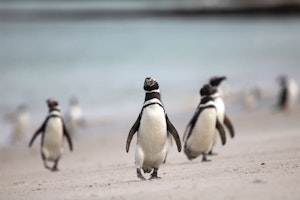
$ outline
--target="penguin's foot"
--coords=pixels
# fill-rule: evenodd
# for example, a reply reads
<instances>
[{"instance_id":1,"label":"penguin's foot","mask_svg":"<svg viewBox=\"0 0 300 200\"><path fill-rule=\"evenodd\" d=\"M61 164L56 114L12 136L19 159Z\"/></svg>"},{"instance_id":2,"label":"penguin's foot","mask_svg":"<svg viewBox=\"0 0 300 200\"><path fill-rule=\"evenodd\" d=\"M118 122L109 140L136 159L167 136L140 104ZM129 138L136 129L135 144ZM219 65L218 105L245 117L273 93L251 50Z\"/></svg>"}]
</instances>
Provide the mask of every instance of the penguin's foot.
<instances>
[{"instance_id":1,"label":"penguin's foot","mask_svg":"<svg viewBox=\"0 0 300 200\"><path fill-rule=\"evenodd\" d=\"M58 161L57 159L54 163L54 164L51 170L53 172L59 171L58 166L57 168Z\"/></svg>"},{"instance_id":2,"label":"penguin's foot","mask_svg":"<svg viewBox=\"0 0 300 200\"><path fill-rule=\"evenodd\" d=\"M154 169L153 173L152 173L150 178L148 179L150 180L157 179L161 179L161 177L158 177L157 174L158 169Z\"/></svg>"},{"instance_id":3,"label":"penguin's foot","mask_svg":"<svg viewBox=\"0 0 300 200\"><path fill-rule=\"evenodd\" d=\"M202 162L210 162L212 160L207 159L206 155L204 153L203 155Z\"/></svg>"},{"instance_id":4,"label":"penguin's foot","mask_svg":"<svg viewBox=\"0 0 300 200\"><path fill-rule=\"evenodd\" d=\"M60 170L56 167L55 167L51 168L51 170L52 172L56 172Z\"/></svg>"},{"instance_id":5,"label":"penguin's foot","mask_svg":"<svg viewBox=\"0 0 300 200\"><path fill-rule=\"evenodd\" d=\"M213 150L212 150L210 151L209 151L208 155L210 156L214 156L219 155L217 153L213 152Z\"/></svg>"},{"instance_id":6,"label":"penguin's foot","mask_svg":"<svg viewBox=\"0 0 300 200\"><path fill-rule=\"evenodd\" d=\"M142 174L140 169L138 167L137 170L137 177L141 179L142 180L146 180L146 179Z\"/></svg>"},{"instance_id":7,"label":"penguin's foot","mask_svg":"<svg viewBox=\"0 0 300 200\"><path fill-rule=\"evenodd\" d=\"M155 176L150 175L152 176L148 179L150 180L159 179L161 179L161 177Z\"/></svg>"},{"instance_id":8,"label":"penguin's foot","mask_svg":"<svg viewBox=\"0 0 300 200\"><path fill-rule=\"evenodd\" d=\"M52 170L52 168L48 166L46 161L44 159L44 167L49 170Z\"/></svg>"}]
</instances>

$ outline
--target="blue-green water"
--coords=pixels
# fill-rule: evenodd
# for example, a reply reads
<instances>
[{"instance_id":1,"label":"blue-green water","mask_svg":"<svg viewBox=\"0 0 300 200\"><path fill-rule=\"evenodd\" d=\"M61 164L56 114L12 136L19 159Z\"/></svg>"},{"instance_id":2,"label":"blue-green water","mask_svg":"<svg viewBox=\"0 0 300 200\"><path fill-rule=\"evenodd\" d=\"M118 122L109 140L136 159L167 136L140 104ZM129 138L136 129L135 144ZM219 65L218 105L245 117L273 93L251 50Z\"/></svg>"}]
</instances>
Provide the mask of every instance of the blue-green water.
<instances>
[{"instance_id":1,"label":"blue-green water","mask_svg":"<svg viewBox=\"0 0 300 200\"><path fill-rule=\"evenodd\" d=\"M49 97L55 97L60 101L63 109L67 106L68 98L72 95L77 95L87 116L94 117L112 116L116 114L125 117L129 114L137 114L145 96L142 87L145 76L154 76L160 84L164 102L168 112L175 113L190 98L198 95L199 88L213 75L226 75L233 91L238 91L246 86L257 86L265 90L277 90L276 77L281 74L289 75L300 83L300 19L295 17L275 18L262 17L248 18L218 17L209 18L153 18L118 20L62 21L6 22L0 21L0 89L1 95L0 114L4 114L13 110L21 103L29 104L34 123L40 123L40 116L44 117L47 110L45 100ZM5 133L9 131L5 122L1 121L2 126L1 131Z\"/></svg>"}]
</instances>

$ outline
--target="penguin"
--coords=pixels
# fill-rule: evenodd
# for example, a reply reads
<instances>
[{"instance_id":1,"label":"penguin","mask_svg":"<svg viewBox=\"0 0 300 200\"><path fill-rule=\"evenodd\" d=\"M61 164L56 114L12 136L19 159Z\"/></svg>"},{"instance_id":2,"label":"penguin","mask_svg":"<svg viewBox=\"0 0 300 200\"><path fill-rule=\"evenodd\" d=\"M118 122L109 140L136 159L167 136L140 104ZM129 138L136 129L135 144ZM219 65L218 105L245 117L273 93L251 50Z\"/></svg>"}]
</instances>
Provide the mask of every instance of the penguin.
<instances>
[{"instance_id":1,"label":"penguin","mask_svg":"<svg viewBox=\"0 0 300 200\"><path fill-rule=\"evenodd\" d=\"M221 77L216 76L214 77L213 77L209 80L209 84L211 85L213 89L213 93L211 96L214 100L217 111L218 117L218 119L222 125L225 125L229 131L231 138L234 138L235 134L235 131L230 119L228 117L226 114L225 109L225 105L223 100L219 91L219 86L223 80L227 80L225 76L219 76ZM218 135L216 132L211 152L210 150L209 155L214 155L213 151L213 147L214 147L218 139Z\"/></svg>"},{"instance_id":2,"label":"penguin","mask_svg":"<svg viewBox=\"0 0 300 200\"><path fill-rule=\"evenodd\" d=\"M222 144L225 145L226 143L226 138L225 131L221 123L218 118L218 114L216 106L214 100L212 96L215 92L215 89L210 86L209 84L205 84L200 90L201 99L195 113L186 128L183 136L184 148L184 152L188 159L192 160L196 158L200 155L203 154L202 161L204 162L209 161L206 156L212 148L213 146L215 135L215 129L217 129L221 137Z\"/></svg>"},{"instance_id":3,"label":"penguin","mask_svg":"<svg viewBox=\"0 0 300 200\"><path fill-rule=\"evenodd\" d=\"M85 121L83 117L83 113L78 100L75 96L72 96L69 101L69 106L66 113L65 114L65 120L67 129L70 135L70 136L74 137L79 127L81 127L85 125Z\"/></svg>"},{"instance_id":4,"label":"penguin","mask_svg":"<svg viewBox=\"0 0 300 200\"><path fill-rule=\"evenodd\" d=\"M69 145L70 151L72 151L73 147L71 138L67 130L63 119L61 115L60 109L57 101L53 99L47 99L47 103L49 110L48 115L41 126L34 134L29 143L29 147L31 147L33 143L36 138L40 133L42 134L41 145L41 154L44 164L45 168L50 170L54 172L59 170L57 166L63 152L63 142L64 136L66 137ZM51 161L55 163L52 168L47 165L47 161Z\"/></svg>"},{"instance_id":5,"label":"penguin","mask_svg":"<svg viewBox=\"0 0 300 200\"><path fill-rule=\"evenodd\" d=\"M158 82L154 78L146 77L144 82L145 98L143 106L136 121L135 122L129 132L126 143L126 152L130 151L129 150L130 144L133 137L136 132L137 134L137 142L135 156L135 161L136 167L137 177L143 180L146 180L142 173L142 169L144 173L149 173L153 171L151 175L150 179L156 179L160 178L157 173L160 166L166 158L169 146L169 141L168 136L170 133L173 137L176 143L178 151L179 153L181 150L181 142L178 133L176 129L169 119L166 112L161 99L160 91Z\"/></svg>"},{"instance_id":6,"label":"penguin","mask_svg":"<svg viewBox=\"0 0 300 200\"><path fill-rule=\"evenodd\" d=\"M241 91L240 99L242 102L245 110L248 111L252 111L258 108L258 104L261 99L261 89L258 87L254 87L249 89L244 89L242 93Z\"/></svg>"},{"instance_id":7,"label":"penguin","mask_svg":"<svg viewBox=\"0 0 300 200\"><path fill-rule=\"evenodd\" d=\"M26 133L28 128L30 116L29 114L28 107L26 104L22 104L18 106L16 111L14 114L8 115L7 114L7 119L15 124L14 125L12 132L11 143L14 144L20 143L24 141L24 138L26 138Z\"/></svg>"},{"instance_id":8,"label":"penguin","mask_svg":"<svg viewBox=\"0 0 300 200\"><path fill-rule=\"evenodd\" d=\"M290 112L297 100L298 96L298 86L296 82L292 79L285 76L281 76L279 77L280 87L281 85L280 93L279 93L277 106L280 111Z\"/></svg>"}]
</instances>

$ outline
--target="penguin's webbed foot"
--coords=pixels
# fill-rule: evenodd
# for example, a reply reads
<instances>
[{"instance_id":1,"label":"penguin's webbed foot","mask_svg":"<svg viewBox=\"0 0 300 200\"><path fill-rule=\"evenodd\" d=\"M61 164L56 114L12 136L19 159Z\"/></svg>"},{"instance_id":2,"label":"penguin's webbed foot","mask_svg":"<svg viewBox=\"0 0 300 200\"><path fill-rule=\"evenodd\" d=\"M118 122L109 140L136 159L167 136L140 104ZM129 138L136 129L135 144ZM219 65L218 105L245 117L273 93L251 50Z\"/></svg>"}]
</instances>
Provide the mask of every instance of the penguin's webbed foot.
<instances>
[{"instance_id":1,"label":"penguin's webbed foot","mask_svg":"<svg viewBox=\"0 0 300 200\"><path fill-rule=\"evenodd\" d=\"M51 168L51 170L52 172L56 172L60 170L56 167L55 167Z\"/></svg>"},{"instance_id":2,"label":"penguin's webbed foot","mask_svg":"<svg viewBox=\"0 0 300 200\"><path fill-rule=\"evenodd\" d=\"M52 173L53 172L59 171L58 166L57 168L58 160L56 160L52 168L51 169Z\"/></svg>"},{"instance_id":3,"label":"penguin's webbed foot","mask_svg":"<svg viewBox=\"0 0 300 200\"><path fill-rule=\"evenodd\" d=\"M158 177L157 174L158 169L154 169L153 173L152 173L150 178L148 179L150 180L157 179L161 179L161 177Z\"/></svg>"},{"instance_id":4,"label":"penguin's webbed foot","mask_svg":"<svg viewBox=\"0 0 300 200\"><path fill-rule=\"evenodd\" d=\"M142 174L140 169L138 167L137 170L137 177L141 179L142 180L146 180L146 179Z\"/></svg>"},{"instance_id":5,"label":"penguin's webbed foot","mask_svg":"<svg viewBox=\"0 0 300 200\"><path fill-rule=\"evenodd\" d=\"M203 162L210 162L212 160L207 159L206 154L203 154L202 161Z\"/></svg>"}]
</instances>

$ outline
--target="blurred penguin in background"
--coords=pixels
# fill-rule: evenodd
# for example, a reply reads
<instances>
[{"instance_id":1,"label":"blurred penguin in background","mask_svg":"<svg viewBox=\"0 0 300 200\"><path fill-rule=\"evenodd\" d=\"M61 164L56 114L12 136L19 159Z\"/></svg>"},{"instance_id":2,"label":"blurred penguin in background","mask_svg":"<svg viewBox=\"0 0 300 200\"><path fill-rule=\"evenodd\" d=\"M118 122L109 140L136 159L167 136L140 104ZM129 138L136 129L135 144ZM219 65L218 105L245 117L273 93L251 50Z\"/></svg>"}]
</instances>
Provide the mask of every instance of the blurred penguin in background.
<instances>
[{"instance_id":1,"label":"blurred penguin in background","mask_svg":"<svg viewBox=\"0 0 300 200\"><path fill-rule=\"evenodd\" d=\"M69 101L69 105L67 110L65 114L65 120L67 129L71 137L74 137L78 131L79 126L80 127L83 127L86 123L84 119L82 110L78 100L77 97L73 96L72 96Z\"/></svg>"},{"instance_id":2,"label":"blurred penguin in background","mask_svg":"<svg viewBox=\"0 0 300 200\"><path fill-rule=\"evenodd\" d=\"M291 112L297 101L299 92L298 90L298 86L295 80L292 79L287 77L288 76L280 76L279 78L280 90L278 98L277 108L281 111L286 112Z\"/></svg>"},{"instance_id":3,"label":"blurred penguin in background","mask_svg":"<svg viewBox=\"0 0 300 200\"><path fill-rule=\"evenodd\" d=\"M64 120L61 115L59 104L55 99L49 98L46 102L48 106L49 111L47 116L41 126L36 130L31 139L29 145L30 148L39 134L43 135L42 136L41 141L41 154L42 158L45 168L50 170L53 172L58 170L58 163L64 151L64 137L66 137L71 152L73 150L73 146L71 138L65 126ZM53 167L49 167L48 162L54 162Z\"/></svg>"},{"instance_id":4,"label":"blurred penguin in background","mask_svg":"<svg viewBox=\"0 0 300 200\"><path fill-rule=\"evenodd\" d=\"M18 106L16 111L14 112L16 113L9 114L6 116L4 117L8 120L11 121L14 125L12 132L11 139L11 143L14 144L20 143L23 142L26 137L26 133L28 128L29 120L29 113L27 105L23 104L22 104Z\"/></svg>"},{"instance_id":5,"label":"blurred penguin in background","mask_svg":"<svg viewBox=\"0 0 300 200\"><path fill-rule=\"evenodd\" d=\"M245 110L248 111L252 111L258 108L259 101L260 101L262 97L261 93L261 89L258 87L254 87L252 88L246 89L245 88L241 94L241 99Z\"/></svg>"}]
</instances>

